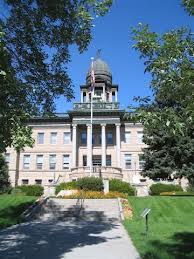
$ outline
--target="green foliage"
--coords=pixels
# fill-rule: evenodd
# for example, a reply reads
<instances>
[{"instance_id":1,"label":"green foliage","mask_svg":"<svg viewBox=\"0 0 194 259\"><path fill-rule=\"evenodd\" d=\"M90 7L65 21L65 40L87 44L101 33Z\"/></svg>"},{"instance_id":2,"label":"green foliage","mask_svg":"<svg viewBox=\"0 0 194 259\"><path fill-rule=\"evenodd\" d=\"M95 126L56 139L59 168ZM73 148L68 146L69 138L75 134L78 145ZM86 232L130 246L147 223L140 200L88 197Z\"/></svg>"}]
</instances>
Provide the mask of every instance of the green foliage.
<instances>
[{"instance_id":1,"label":"green foliage","mask_svg":"<svg viewBox=\"0 0 194 259\"><path fill-rule=\"evenodd\" d=\"M142 175L147 176L153 179L159 178L164 179L168 179L173 173L175 177L186 177L190 183L194 182L194 89L194 65L193 61L194 45L193 35L189 29L185 28L170 31L165 33L161 36L154 32L151 32L148 25L139 24L137 28L133 28L132 32L135 43L133 47L140 52L140 56L144 61L145 67L145 71L150 73L152 78L150 87L153 93L153 98L149 100L148 98L135 98L139 102L139 106L133 113L128 116L135 121L140 121L144 126L144 141L148 146L144 151L145 166Z\"/></svg>"},{"instance_id":2,"label":"green foliage","mask_svg":"<svg viewBox=\"0 0 194 259\"><path fill-rule=\"evenodd\" d=\"M189 14L190 15L194 15L194 0L182 0L183 5L185 9Z\"/></svg>"},{"instance_id":3,"label":"green foliage","mask_svg":"<svg viewBox=\"0 0 194 259\"><path fill-rule=\"evenodd\" d=\"M117 179L111 179L109 182L109 190L112 191L116 191L122 193L126 193L130 196L134 196L135 192L134 188L132 187L127 183Z\"/></svg>"},{"instance_id":4,"label":"green foliage","mask_svg":"<svg viewBox=\"0 0 194 259\"><path fill-rule=\"evenodd\" d=\"M87 191L102 191L103 189L103 182L101 178L91 177L83 177L85 178L78 179L77 183L78 189L84 190Z\"/></svg>"},{"instance_id":5,"label":"green foliage","mask_svg":"<svg viewBox=\"0 0 194 259\"><path fill-rule=\"evenodd\" d=\"M74 190L78 189L77 182L78 181L73 181L71 182L66 182L59 184L56 188L55 193L57 194L62 190Z\"/></svg>"},{"instance_id":6,"label":"green foliage","mask_svg":"<svg viewBox=\"0 0 194 259\"><path fill-rule=\"evenodd\" d=\"M182 187L179 185L167 184L157 183L159 184L154 184L150 186L150 195L160 195L160 193L178 191L183 191Z\"/></svg>"},{"instance_id":7,"label":"green foliage","mask_svg":"<svg viewBox=\"0 0 194 259\"><path fill-rule=\"evenodd\" d=\"M8 172L8 168L6 164L4 156L1 153L0 156L0 194L4 193L8 191L10 187L9 176Z\"/></svg>"},{"instance_id":8,"label":"green foliage","mask_svg":"<svg viewBox=\"0 0 194 259\"><path fill-rule=\"evenodd\" d=\"M43 195L44 188L42 187L44 186L38 185L20 185L22 186L18 186L12 190L12 193L16 192L18 193L20 192L16 190L21 190L21 192L27 196L39 196Z\"/></svg>"}]
</instances>

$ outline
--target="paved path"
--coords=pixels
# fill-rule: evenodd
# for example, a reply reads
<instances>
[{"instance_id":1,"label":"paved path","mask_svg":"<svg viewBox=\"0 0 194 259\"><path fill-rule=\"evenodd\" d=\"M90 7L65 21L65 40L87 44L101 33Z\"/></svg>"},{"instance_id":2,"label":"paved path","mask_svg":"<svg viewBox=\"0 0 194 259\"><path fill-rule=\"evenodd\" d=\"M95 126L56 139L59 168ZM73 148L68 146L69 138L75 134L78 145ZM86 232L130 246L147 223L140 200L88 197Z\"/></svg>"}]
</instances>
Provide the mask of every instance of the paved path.
<instances>
[{"instance_id":1,"label":"paved path","mask_svg":"<svg viewBox=\"0 0 194 259\"><path fill-rule=\"evenodd\" d=\"M97 221L87 221L68 218L64 220L56 219L49 219L37 220L31 222L20 224L4 230L0 230L0 258L7 259L85 259L136 259L140 257L130 240L123 226L118 219L112 218L102 218Z\"/></svg>"}]
</instances>

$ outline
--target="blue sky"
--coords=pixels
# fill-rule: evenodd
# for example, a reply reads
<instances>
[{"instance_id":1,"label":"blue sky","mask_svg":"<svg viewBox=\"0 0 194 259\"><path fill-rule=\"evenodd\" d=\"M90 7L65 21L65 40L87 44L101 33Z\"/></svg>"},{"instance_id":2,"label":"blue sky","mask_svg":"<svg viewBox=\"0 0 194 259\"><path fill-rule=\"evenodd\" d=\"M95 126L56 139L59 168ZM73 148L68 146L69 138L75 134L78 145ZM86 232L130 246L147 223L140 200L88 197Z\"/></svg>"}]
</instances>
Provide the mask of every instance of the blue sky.
<instances>
[{"instance_id":1,"label":"blue sky","mask_svg":"<svg viewBox=\"0 0 194 259\"><path fill-rule=\"evenodd\" d=\"M102 49L102 53L101 57L109 64L113 75L113 82L119 85L119 99L122 108L126 108L130 103L131 105L134 96L146 96L150 94L149 84L150 78L148 74L144 74L144 69L143 60L140 60L138 53L134 50L132 50L132 42L130 38L130 28L137 25L139 22L149 24L152 30L158 33L163 33L171 29L175 29L182 26L190 26L194 32L194 18L188 15L181 6L181 0L114 0L114 4L109 13L104 18L98 18L94 20L95 27L93 29L93 39L90 44L87 51L82 54L79 54L75 47L71 48L72 61L69 65L69 73L75 86L75 101L80 101L79 85L85 83L85 77L90 65L90 58L94 56L97 49ZM57 112L64 112L72 108L72 103L68 103L62 98L56 101L57 108Z\"/></svg>"}]
</instances>

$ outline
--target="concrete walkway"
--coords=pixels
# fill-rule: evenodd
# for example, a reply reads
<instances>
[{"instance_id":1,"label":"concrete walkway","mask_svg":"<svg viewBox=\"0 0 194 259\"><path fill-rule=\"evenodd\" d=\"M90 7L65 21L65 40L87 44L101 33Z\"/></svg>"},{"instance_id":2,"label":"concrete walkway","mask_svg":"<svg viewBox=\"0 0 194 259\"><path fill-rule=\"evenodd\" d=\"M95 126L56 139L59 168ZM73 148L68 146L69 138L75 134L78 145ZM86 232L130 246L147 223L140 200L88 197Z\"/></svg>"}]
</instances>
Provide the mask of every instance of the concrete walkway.
<instances>
[{"instance_id":1,"label":"concrete walkway","mask_svg":"<svg viewBox=\"0 0 194 259\"><path fill-rule=\"evenodd\" d=\"M47 218L43 220L37 220L30 222L17 225L4 230L0 231L0 258L11 259L15 258L20 259L86 259L135 259L140 258L138 254L127 234L123 226L118 219L109 217L106 214L106 217L101 217L99 221L81 220L75 218L57 219L59 218L53 219ZM94 214L94 211L90 212L90 214ZM112 215L111 210L109 215Z\"/></svg>"}]
</instances>

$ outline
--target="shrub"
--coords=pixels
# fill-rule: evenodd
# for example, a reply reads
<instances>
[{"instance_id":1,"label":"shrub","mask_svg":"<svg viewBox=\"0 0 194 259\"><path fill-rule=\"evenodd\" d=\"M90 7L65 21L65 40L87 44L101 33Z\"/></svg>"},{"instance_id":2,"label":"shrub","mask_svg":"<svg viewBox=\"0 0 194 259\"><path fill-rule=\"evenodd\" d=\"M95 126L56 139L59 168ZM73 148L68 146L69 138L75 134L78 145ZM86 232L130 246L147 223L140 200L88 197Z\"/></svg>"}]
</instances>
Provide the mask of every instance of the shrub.
<instances>
[{"instance_id":1,"label":"shrub","mask_svg":"<svg viewBox=\"0 0 194 259\"><path fill-rule=\"evenodd\" d=\"M42 195L44 190L43 186L39 185L22 185L17 187L14 189L18 189L22 191L25 195L30 196L40 196Z\"/></svg>"},{"instance_id":2,"label":"shrub","mask_svg":"<svg viewBox=\"0 0 194 259\"><path fill-rule=\"evenodd\" d=\"M74 181L70 182L62 183L56 187L55 193L57 194L62 190L74 190L78 189L77 185L77 181Z\"/></svg>"},{"instance_id":3,"label":"shrub","mask_svg":"<svg viewBox=\"0 0 194 259\"><path fill-rule=\"evenodd\" d=\"M163 192L159 194L162 196L194 196L194 192L189 192L179 191L177 192Z\"/></svg>"},{"instance_id":4,"label":"shrub","mask_svg":"<svg viewBox=\"0 0 194 259\"><path fill-rule=\"evenodd\" d=\"M130 186L127 182L124 182L120 180L116 179L113 179L109 181L109 190L111 191L115 191L123 193L127 193L130 196L134 196L135 192L134 188Z\"/></svg>"},{"instance_id":5,"label":"shrub","mask_svg":"<svg viewBox=\"0 0 194 259\"><path fill-rule=\"evenodd\" d=\"M89 177L85 177L83 178L82 178L77 181L77 185L78 189L81 189L87 191L91 190L92 191L103 191L103 182L101 178Z\"/></svg>"},{"instance_id":6,"label":"shrub","mask_svg":"<svg viewBox=\"0 0 194 259\"><path fill-rule=\"evenodd\" d=\"M157 183L159 184L155 184L151 185L150 190L150 194L153 195L160 195L160 193L169 192L183 191L182 187L179 185L167 184Z\"/></svg>"},{"instance_id":7,"label":"shrub","mask_svg":"<svg viewBox=\"0 0 194 259\"><path fill-rule=\"evenodd\" d=\"M94 191L79 191L78 193L66 196L65 196L62 198L69 199L77 199L81 198L88 199L107 199L118 198L118 197L122 198L126 198L126 194L121 193L117 192L110 192L107 194L102 193L104 192Z\"/></svg>"}]
</instances>

